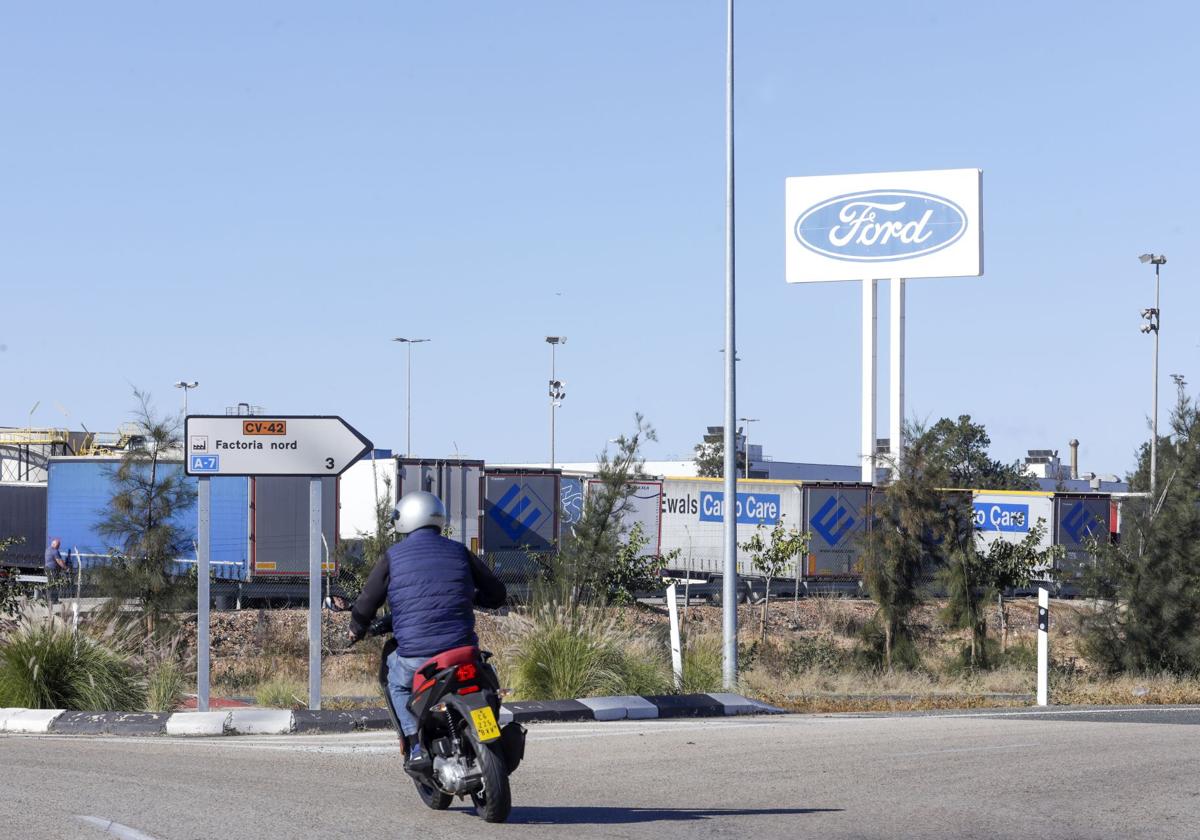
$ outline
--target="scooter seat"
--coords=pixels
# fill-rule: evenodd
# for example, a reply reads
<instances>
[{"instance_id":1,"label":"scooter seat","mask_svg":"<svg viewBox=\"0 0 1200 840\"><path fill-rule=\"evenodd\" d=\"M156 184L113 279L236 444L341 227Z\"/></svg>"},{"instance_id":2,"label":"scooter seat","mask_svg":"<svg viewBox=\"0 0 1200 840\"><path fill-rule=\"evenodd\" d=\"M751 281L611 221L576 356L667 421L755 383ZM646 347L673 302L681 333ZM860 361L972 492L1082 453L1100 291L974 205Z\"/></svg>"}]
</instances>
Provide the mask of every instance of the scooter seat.
<instances>
[{"instance_id":1,"label":"scooter seat","mask_svg":"<svg viewBox=\"0 0 1200 840\"><path fill-rule=\"evenodd\" d=\"M463 646L443 652L429 659L419 667L413 677L412 694L418 694L434 682L423 674L431 675L447 668L479 661L480 653L478 646Z\"/></svg>"}]
</instances>

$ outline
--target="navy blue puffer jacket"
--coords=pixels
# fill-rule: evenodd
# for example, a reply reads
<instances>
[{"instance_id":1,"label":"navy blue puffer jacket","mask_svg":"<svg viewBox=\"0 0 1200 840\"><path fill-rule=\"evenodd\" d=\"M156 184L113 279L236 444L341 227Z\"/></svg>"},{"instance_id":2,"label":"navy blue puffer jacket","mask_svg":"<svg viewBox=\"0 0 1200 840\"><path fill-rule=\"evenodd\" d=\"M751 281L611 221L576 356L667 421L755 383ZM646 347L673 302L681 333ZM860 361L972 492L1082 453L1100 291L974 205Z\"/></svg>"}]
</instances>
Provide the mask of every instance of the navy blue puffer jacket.
<instances>
[{"instance_id":1,"label":"navy blue puffer jacket","mask_svg":"<svg viewBox=\"0 0 1200 840\"><path fill-rule=\"evenodd\" d=\"M416 531L386 552L389 569L387 596L398 653L406 657L430 657L452 648L477 644L474 614L476 586L471 566L472 555L462 544L442 536L436 528L423 528Z\"/></svg>"}]
</instances>

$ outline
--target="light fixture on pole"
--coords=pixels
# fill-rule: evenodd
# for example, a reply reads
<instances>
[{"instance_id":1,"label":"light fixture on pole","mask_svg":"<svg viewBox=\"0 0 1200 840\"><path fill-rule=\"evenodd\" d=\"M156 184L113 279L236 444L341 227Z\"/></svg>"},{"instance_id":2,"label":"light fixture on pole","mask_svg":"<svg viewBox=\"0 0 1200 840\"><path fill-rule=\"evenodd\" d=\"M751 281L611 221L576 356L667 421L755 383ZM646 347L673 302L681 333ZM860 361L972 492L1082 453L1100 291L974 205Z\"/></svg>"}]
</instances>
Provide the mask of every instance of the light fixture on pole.
<instances>
[{"instance_id":1,"label":"light fixture on pole","mask_svg":"<svg viewBox=\"0 0 1200 840\"><path fill-rule=\"evenodd\" d=\"M406 412L407 418L406 449L406 457L412 457L411 436L411 396L412 374L412 345L428 342L432 339L396 337L393 341L405 344L407 351L407 381Z\"/></svg>"},{"instance_id":2,"label":"light fixture on pole","mask_svg":"<svg viewBox=\"0 0 1200 840\"><path fill-rule=\"evenodd\" d=\"M174 383L174 387L179 388L183 390L183 411L185 418L188 414L188 392L199 385L198 381L189 382L184 380Z\"/></svg>"},{"instance_id":3,"label":"light fixture on pole","mask_svg":"<svg viewBox=\"0 0 1200 840\"><path fill-rule=\"evenodd\" d=\"M1141 325L1141 333L1154 333L1155 341L1153 371L1153 396L1152 433L1150 463L1150 490L1152 497L1156 494L1157 483L1156 478L1158 430L1158 374L1160 319L1160 268L1167 261L1165 256L1146 253L1139 256L1141 263L1153 264L1155 269L1155 307L1142 310L1142 316L1148 323Z\"/></svg>"},{"instance_id":4,"label":"light fixture on pole","mask_svg":"<svg viewBox=\"0 0 1200 840\"><path fill-rule=\"evenodd\" d=\"M745 478L750 479L750 443L749 424L755 422L759 422L759 418L755 418L741 417L738 421L747 424L744 436L745 458Z\"/></svg>"},{"instance_id":5,"label":"light fixture on pole","mask_svg":"<svg viewBox=\"0 0 1200 840\"><path fill-rule=\"evenodd\" d=\"M545 340L551 347L551 373L549 381L548 395L550 399L550 468L555 469L556 409L560 406L566 395L565 383L556 377L556 348L561 344L565 344L567 340L565 336L546 336Z\"/></svg>"}]
</instances>

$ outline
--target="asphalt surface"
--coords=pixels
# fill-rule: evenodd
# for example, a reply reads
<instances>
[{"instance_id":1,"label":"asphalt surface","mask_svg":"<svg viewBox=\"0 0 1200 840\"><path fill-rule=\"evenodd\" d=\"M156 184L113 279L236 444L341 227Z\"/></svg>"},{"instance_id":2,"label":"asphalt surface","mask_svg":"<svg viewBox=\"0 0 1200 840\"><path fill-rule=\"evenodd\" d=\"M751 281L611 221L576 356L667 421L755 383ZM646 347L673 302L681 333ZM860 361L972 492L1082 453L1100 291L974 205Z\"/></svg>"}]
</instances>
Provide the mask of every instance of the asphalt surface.
<instances>
[{"instance_id":1,"label":"asphalt surface","mask_svg":"<svg viewBox=\"0 0 1200 840\"><path fill-rule=\"evenodd\" d=\"M190 838L453 838L502 837L743 838L1200 838L1200 708L1145 707L1131 710L963 713L921 715L801 716L770 718L542 725L531 727L526 760L513 779L515 806L510 824L489 827L458 803L445 813L427 811L400 770L398 751L388 734L181 739L0 736L0 836L23 839L123 837L127 840L186 840Z\"/></svg>"}]
</instances>

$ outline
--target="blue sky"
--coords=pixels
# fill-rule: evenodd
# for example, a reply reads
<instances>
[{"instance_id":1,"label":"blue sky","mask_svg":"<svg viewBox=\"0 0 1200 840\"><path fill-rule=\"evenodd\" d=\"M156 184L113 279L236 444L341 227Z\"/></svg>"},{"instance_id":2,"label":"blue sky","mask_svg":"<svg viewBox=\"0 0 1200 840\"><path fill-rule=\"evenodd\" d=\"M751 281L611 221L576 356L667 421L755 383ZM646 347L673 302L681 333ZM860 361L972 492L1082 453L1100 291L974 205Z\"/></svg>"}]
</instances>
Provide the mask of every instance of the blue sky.
<instances>
[{"instance_id":1,"label":"blue sky","mask_svg":"<svg viewBox=\"0 0 1200 840\"><path fill-rule=\"evenodd\" d=\"M215 411L244 400L280 413L339 413L382 446L403 448L405 374L398 334L432 338L415 351L413 448L420 454L530 460L547 458L547 334L569 336L558 363L569 394L559 414L559 460L589 458L642 412L660 431L651 457L686 456L707 425L722 418L724 3L716 1L611 3L347 4L9 4L0 14L0 269L5 317L0 320L0 423L21 424L36 401L35 424L111 429L127 417L134 384L176 409L178 378L199 379L192 410ZM984 169L985 277L911 282L908 287L908 410L920 419L969 413L987 425L1001 459L1081 439L1083 470L1125 472L1147 430L1152 341L1138 332L1140 308L1153 304L1153 273L1135 258L1148 249L1169 255L1163 279L1162 405L1170 406L1172 371L1200 384L1197 255L1195 5L1181 3L817 4L742 1L738 21L739 414L762 418L752 432L776 458L851 463L858 453L860 290L854 283L789 286L783 282L783 178L794 175L973 166Z\"/></svg>"}]
</instances>

